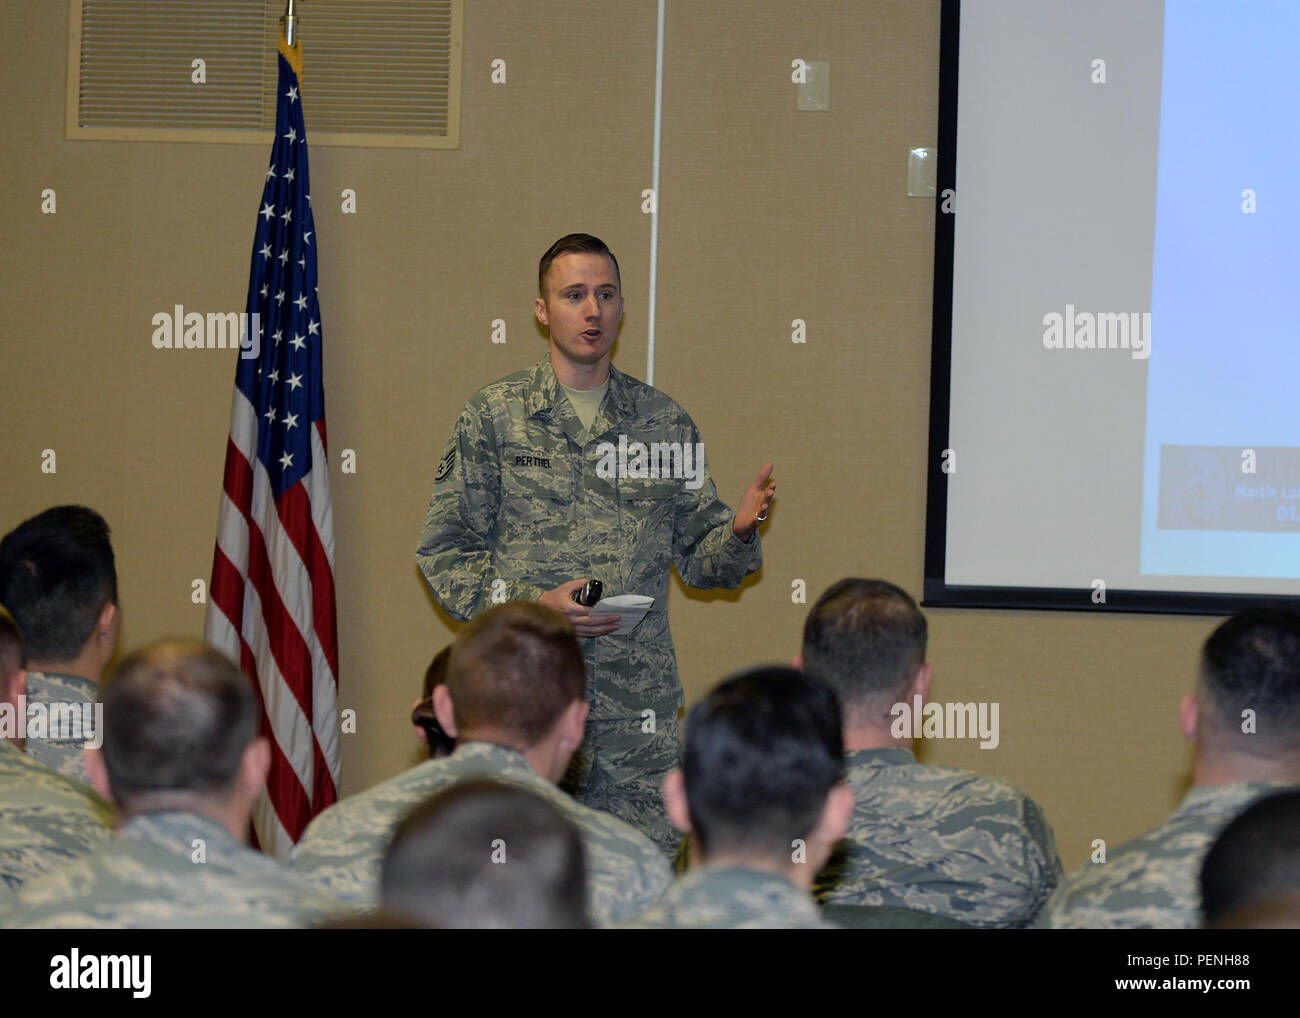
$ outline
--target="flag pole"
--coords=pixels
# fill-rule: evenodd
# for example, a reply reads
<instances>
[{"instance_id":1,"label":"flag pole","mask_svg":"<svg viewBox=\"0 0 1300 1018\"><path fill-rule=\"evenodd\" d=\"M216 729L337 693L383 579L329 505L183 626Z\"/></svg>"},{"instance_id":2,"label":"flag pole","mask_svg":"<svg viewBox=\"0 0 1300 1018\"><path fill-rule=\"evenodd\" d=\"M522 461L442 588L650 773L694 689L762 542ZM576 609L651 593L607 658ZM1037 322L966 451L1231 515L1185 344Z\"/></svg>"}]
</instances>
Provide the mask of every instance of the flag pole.
<instances>
[{"instance_id":1,"label":"flag pole","mask_svg":"<svg viewBox=\"0 0 1300 1018\"><path fill-rule=\"evenodd\" d=\"M298 18L295 7L295 0L287 0L287 7L284 15L281 20L284 29L286 44L290 47L294 46L296 35L296 30Z\"/></svg>"}]
</instances>

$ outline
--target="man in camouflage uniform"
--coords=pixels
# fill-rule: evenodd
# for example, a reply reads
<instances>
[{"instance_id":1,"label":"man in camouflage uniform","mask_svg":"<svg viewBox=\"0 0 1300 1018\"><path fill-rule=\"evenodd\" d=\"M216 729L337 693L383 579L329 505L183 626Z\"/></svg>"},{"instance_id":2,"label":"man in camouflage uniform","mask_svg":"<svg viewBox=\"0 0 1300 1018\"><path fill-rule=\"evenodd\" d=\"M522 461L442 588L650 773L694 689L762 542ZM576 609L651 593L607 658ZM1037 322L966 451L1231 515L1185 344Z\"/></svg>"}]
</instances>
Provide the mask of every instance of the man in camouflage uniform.
<instances>
[{"instance_id":1,"label":"man in camouflage uniform","mask_svg":"<svg viewBox=\"0 0 1300 1018\"><path fill-rule=\"evenodd\" d=\"M671 772L663 787L668 814L680 829L693 832L693 868L668 891L661 902L626 924L629 928L834 928L822 918L809 891L814 876L844 831L853 806L851 794L840 780L843 761L840 709L833 691L823 683L786 667L753 670L723 682L693 709L687 721L682 769Z\"/></svg>"},{"instance_id":2,"label":"man in camouflage uniform","mask_svg":"<svg viewBox=\"0 0 1300 1018\"><path fill-rule=\"evenodd\" d=\"M249 680L219 652L200 643L161 643L129 655L104 687L103 749L86 752L94 786L117 802L123 819L117 833L91 853L23 886L1 924L8 928L269 928L305 926L332 917L342 909L273 860L245 846L244 838L269 766L269 744L258 733L258 697Z\"/></svg>"},{"instance_id":3,"label":"man in camouflage uniform","mask_svg":"<svg viewBox=\"0 0 1300 1018\"><path fill-rule=\"evenodd\" d=\"M434 688L434 709L444 730L458 740L452 756L427 761L360 794L336 803L313 820L291 855L291 867L316 886L350 904L365 906L377 903L382 858L398 822L427 796L467 778L486 778L528 789L548 801L579 828L586 852L588 898L593 920L602 925L618 921L658 899L673 877L667 862L648 838L615 817L584 806L556 787L581 740L588 707L585 697L586 674L573 626L561 615L531 602L516 602L486 610L462 630L454 644L445 684Z\"/></svg>"},{"instance_id":4,"label":"man in camouflage uniform","mask_svg":"<svg viewBox=\"0 0 1300 1018\"><path fill-rule=\"evenodd\" d=\"M768 463L733 512L717 497L694 421L667 395L615 369L609 361L623 311L617 262L598 238L576 233L557 241L541 260L535 314L550 334L549 353L531 368L490 384L472 397L455 425L440 461L416 559L437 601L450 616L464 620L506 599L535 600L569 616L583 642L592 705L584 745L566 784L590 806L614 813L646 832L671 855L678 839L663 814L659 783L678 758L677 713L684 700L665 606L671 566L693 587L736 587L762 564L757 522L765 518L775 488ZM654 608L633 631L616 634L617 618L577 606L570 596L589 577L603 582L605 595L636 594L654 597Z\"/></svg>"},{"instance_id":5,"label":"man in camouflage uniform","mask_svg":"<svg viewBox=\"0 0 1300 1018\"><path fill-rule=\"evenodd\" d=\"M1244 611L1221 624L1204 644L1197 688L1180 703L1180 728L1195 745L1193 785L1167 822L1108 853L1105 862L1090 863L1069 875L1045 908L1040 925L1056 928L1193 928L1201 920L1200 870L1205 854L1222 828L1257 798L1300 783L1300 613L1285 608L1267 607Z\"/></svg>"},{"instance_id":6,"label":"man in camouflage uniform","mask_svg":"<svg viewBox=\"0 0 1300 1018\"><path fill-rule=\"evenodd\" d=\"M82 706L95 704L100 680L115 651L121 623L114 558L106 522L97 512L81 506L58 506L23 522L0 541L0 599L12 612L24 636L28 661L27 704L72 704L80 715ZM49 737L33 739L26 750L32 758L80 782L89 781L82 753L93 732L51 732Z\"/></svg>"},{"instance_id":7,"label":"man in camouflage uniform","mask_svg":"<svg viewBox=\"0 0 1300 1018\"><path fill-rule=\"evenodd\" d=\"M16 623L8 611L0 606L0 708L11 717L15 734L0 738L0 911L8 906L16 889L29 879L87 853L110 834L113 810L88 787L57 773L29 757L22 749L23 705L26 677L23 643Z\"/></svg>"},{"instance_id":8,"label":"man in camouflage uniform","mask_svg":"<svg viewBox=\"0 0 1300 1018\"><path fill-rule=\"evenodd\" d=\"M837 689L845 716L846 779L856 803L847 836L816 883L816 894L823 904L895 907L946 917L979 927L1020 927L1030 924L1063 874L1052 832L1037 802L1000 780L953 768L918 764L913 754L909 727L901 737L894 735L892 705L927 699L933 669L926 662L927 622L913 599L898 587L881 580L845 579L831 586L811 609L805 623L802 652L794 663Z\"/></svg>"}]
</instances>

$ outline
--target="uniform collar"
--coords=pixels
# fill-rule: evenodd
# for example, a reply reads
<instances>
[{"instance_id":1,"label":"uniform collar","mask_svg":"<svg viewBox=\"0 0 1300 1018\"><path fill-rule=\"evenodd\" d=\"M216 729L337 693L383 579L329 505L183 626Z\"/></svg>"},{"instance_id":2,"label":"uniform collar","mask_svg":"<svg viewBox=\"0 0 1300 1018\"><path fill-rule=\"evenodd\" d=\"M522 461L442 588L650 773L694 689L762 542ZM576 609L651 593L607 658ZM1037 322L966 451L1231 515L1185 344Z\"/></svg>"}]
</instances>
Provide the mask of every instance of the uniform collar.
<instances>
[{"instance_id":1,"label":"uniform collar","mask_svg":"<svg viewBox=\"0 0 1300 1018\"><path fill-rule=\"evenodd\" d=\"M96 683L85 677L71 674L37 669L29 669L28 674L29 685L33 678L39 682L43 681L58 682L89 694L89 698L93 701L97 697L99 688Z\"/></svg>"},{"instance_id":2,"label":"uniform collar","mask_svg":"<svg viewBox=\"0 0 1300 1018\"><path fill-rule=\"evenodd\" d=\"M702 885L707 887L713 892L731 900L740 901L746 896L767 895L771 899L787 903L793 910L804 913L811 919L817 919L820 913L810 894L782 875L741 865L714 865L706 863L694 868L676 885L679 895L688 893L692 887Z\"/></svg>"},{"instance_id":3,"label":"uniform collar","mask_svg":"<svg viewBox=\"0 0 1300 1018\"><path fill-rule=\"evenodd\" d=\"M916 760L914 753L911 749L903 746L892 746L848 751L845 755L845 765L865 764L877 766L903 766L915 764Z\"/></svg>"},{"instance_id":4,"label":"uniform collar","mask_svg":"<svg viewBox=\"0 0 1300 1018\"><path fill-rule=\"evenodd\" d=\"M568 424L572 423L574 439L583 429L555 374L549 351L530 369L527 388L526 407L529 416L545 415L569 432ZM600 435L631 415L633 410L631 388L633 380L619 371L611 362L609 372L609 389L601 405L590 433L592 438Z\"/></svg>"},{"instance_id":5,"label":"uniform collar","mask_svg":"<svg viewBox=\"0 0 1300 1018\"><path fill-rule=\"evenodd\" d=\"M1185 795L1177 811L1177 816L1223 816L1235 814L1249 802L1269 792L1280 791L1294 787L1281 783L1259 782L1233 782L1193 786Z\"/></svg>"},{"instance_id":6,"label":"uniform collar","mask_svg":"<svg viewBox=\"0 0 1300 1018\"><path fill-rule=\"evenodd\" d=\"M453 759L460 761L475 759L489 760L501 767L523 768L532 773L536 773L523 755L516 750L496 743L478 740L458 743L448 760Z\"/></svg>"},{"instance_id":7,"label":"uniform collar","mask_svg":"<svg viewBox=\"0 0 1300 1018\"><path fill-rule=\"evenodd\" d=\"M192 811L171 809L145 812L133 815L124 821L119 831L119 836L131 835L168 846L182 842L188 852L190 837L199 837L216 844L238 844L225 827L215 819Z\"/></svg>"}]
</instances>

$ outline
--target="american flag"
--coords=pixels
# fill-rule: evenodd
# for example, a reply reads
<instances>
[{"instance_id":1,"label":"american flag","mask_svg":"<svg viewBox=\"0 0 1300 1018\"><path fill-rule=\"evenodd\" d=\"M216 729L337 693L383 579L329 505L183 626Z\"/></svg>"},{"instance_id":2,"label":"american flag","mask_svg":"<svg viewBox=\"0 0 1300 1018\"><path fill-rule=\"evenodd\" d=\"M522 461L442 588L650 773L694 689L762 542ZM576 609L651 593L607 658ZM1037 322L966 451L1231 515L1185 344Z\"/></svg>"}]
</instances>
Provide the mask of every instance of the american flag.
<instances>
[{"instance_id":1,"label":"american flag","mask_svg":"<svg viewBox=\"0 0 1300 1018\"><path fill-rule=\"evenodd\" d=\"M339 774L337 695L337 631L333 571L334 547L324 409L320 316L317 295L316 249L301 98L301 54L298 46L288 47L281 34L276 132L257 222L247 303L249 328L260 315L260 354L238 362L205 630L206 639L238 662L260 691L263 731L271 741L272 759L266 792L254 813L255 838L262 849L283 859L312 817L335 801Z\"/></svg>"}]
</instances>

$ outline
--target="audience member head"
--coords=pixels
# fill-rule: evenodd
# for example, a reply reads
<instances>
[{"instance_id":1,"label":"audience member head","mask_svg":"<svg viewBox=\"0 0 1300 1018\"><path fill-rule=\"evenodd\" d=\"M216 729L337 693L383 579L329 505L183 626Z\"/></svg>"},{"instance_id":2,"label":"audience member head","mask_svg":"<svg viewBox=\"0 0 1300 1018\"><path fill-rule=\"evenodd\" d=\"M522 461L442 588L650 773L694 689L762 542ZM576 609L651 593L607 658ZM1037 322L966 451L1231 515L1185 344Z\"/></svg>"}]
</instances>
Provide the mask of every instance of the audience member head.
<instances>
[{"instance_id":1,"label":"audience member head","mask_svg":"<svg viewBox=\"0 0 1300 1018\"><path fill-rule=\"evenodd\" d=\"M103 743L99 750L87 750L87 765L93 783L100 794L117 802L124 815L171 810L201 813L222 822L235 837L244 839L251 810L261 792L269 765L269 745L259 734L259 703L251 681L218 650L197 641L176 640L156 643L133 652L123 660L101 690Z\"/></svg>"},{"instance_id":2,"label":"audience member head","mask_svg":"<svg viewBox=\"0 0 1300 1018\"><path fill-rule=\"evenodd\" d=\"M1235 781L1300 781L1300 612L1286 605L1261 605L1236 614L1218 626L1204 644L1196 693L1183 698L1179 714L1183 734L1196 742L1196 783L1201 784Z\"/></svg>"},{"instance_id":3,"label":"audience member head","mask_svg":"<svg viewBox=\"0 0 1300 1018\"><path fill-rule=\"evenodd\" d=\"M8 704L13 708L14 734L6 738L10 743L21 748L24 741L22 736L25 719L19 709L19 698L26 693L26 659L22 635L17 623L9 611L0 604L0 703Z\"/></svg>"},{"instance_id":4,"label":"audience member head","mask_svg":"<svg viewBox=\"0 0 1300 1018\"><path fill-rule=\"evenodd\" d=\"M455 740L446 734L437 718L433 705L433 689L444 684L451 648L449 644L436 654L429 665L424 676L422 698L414 703L411 719L418 738L427 743L430 758L440 758L450 755L455 746Z\"/></svg>"},{"instance_id":5,"label":"audience member head","mask_svg":"<svg viewBox=\"0 0 1300 1018\"><path fill-rule=\"evenodd\" d=\"M575 750L581 743L588 706L585 699L586 669L573 626L563 615L536 603L517 601L490 608L465 625L452 647L445 684L433 690L435 714L447 735L457 740L490 742L519 751L542 776L554 782L562 777Z\"/></svg>"},{"instance_id":6,"label":"audience member head","mask_svg":"<svg viewBox=\"0 0 1300 1018\"><path fill-rule=\"evenodd\" d=\"M120 625L114 555L106 522L97 512L81 506L55 506L23 522L0 541L0 601L10 608L22 631L29 661L38 670L65 671L98 682L115 651Z\"/></svg>"},{"instance_id":7,"label":"audience member head","mask_svg":"<svg viewBox=\"0 0 1300 1018\"><path fill-rule=\"evenodd\" d=\"M900 588L882 580L846 578L829 587L812 607L805 622L801 654L794 664L830 685L840 697L847 734L859 730L879 730L883 742L892 721L891 709L897 702L911 703L914 696L928 697L932 669L925 661L927 642L927 622L913 598ZM852 736L847 739L850 749L860 748Z\"/></svg>"},{"instance_id":8,"label":"audience member head","mask_svg":"<svg viewBox=\"0 0 1300 1018\"><path fill-rule=\"evenodd\" d=\"M1208 927L1228 922L1236 924L1245 915L1260 911L1264 906L1300 896L1300 788L1266 796L1254 802L1223 829L1205 856L1201 872L1201 887L1204 918Z\"/></svg>"},{"instance_id":9,"label":"audience member head","mask_svg":"<svg viewBox=\"0 0 1300 1018\"><path fill-rule=\"evenodd\" d=\"M438 928L580 928L586 926L584 857L581 838L575 826L544 799L525 789L483 780L459 782L422 803L398 827L384 861L381 882L383 908L390 913Z\"/></svg>"},{"instance_id":10,"label":"audience member head","mask_svg":"<svg viewBox=\"0 0 1300 1018\"><path fill-rule=\"evenodd\" d=\"M847 827L853 804L851 791L840 781L843 761L841 715L834 691L823 681L791 668L770 667L747 671L723 682L692 709L686 723L682 768L669 773L663 784L668 816L679 829L693 833L699 855L706 864L741 865L783 873L803 886L808 886Z\"/></svg>"}]
</instances>

